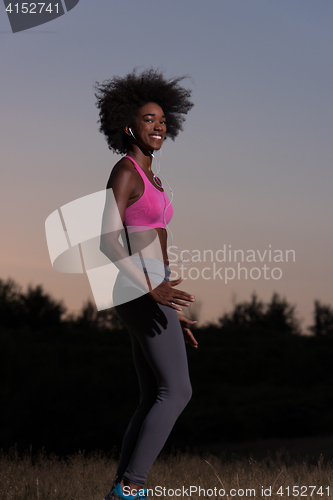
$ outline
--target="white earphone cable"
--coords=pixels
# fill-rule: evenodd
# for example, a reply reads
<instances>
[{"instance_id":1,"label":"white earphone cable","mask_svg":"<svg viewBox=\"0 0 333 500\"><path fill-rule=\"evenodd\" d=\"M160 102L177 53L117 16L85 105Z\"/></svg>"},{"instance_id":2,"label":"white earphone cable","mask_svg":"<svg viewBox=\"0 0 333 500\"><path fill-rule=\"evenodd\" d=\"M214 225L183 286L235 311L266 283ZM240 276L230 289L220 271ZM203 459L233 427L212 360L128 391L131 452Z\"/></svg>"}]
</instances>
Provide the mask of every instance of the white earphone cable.
<instances>
[{"instance_id":1,"label":"white earphone cable","mask_svg":"<svg viewBox=\"0 0 333 500\"><path fill-rule=\"evenodd\" d=\"M153 175L154 183L155 181L156 186L161 187L165 190L166 189L170 190L171 199L169 201L168 205L165 206L163 216L165 225L170 234L171 238L171 244L169 248L176 252L180 253L181 255L185 253L189 255L191 259L189 263L184 260L182 256L181 256L180 260L173 259L168 252L169 261L170 260L175 263L181 263L187 266L191 265L193 262L193 255L189 251L185 250L179 250L173 246L173 234L166 222L165 215L167 208L172 204L173 198L173 191L168 182L163 175L160 174L160 160L162 153L161 148L159 151L159 155L157 159L157 167L156 174ZM157 175L164 180L167 186L163 185L156 181ZM155 160L155 155L154 158Z\"/></svg>"},{"instance_id":2,"label":"white earphone cable","mask_svg":"<svg viewBox=\"0 0 333 500\"><path fill-rule=\"evenodd\" d=\"M162 187L163 190L168 189L170 190L171 198L168 205L165 205L163 216L165 226L169 232L171 237L171 243L170 247L172 250L181 254L185 253L190 255L191 259L189 263L185 262L182 256L181 256L180 260L173 259L167 251L167 253L170 260L175 263L181 263L187 266L191 265L193 262L193 255L189 251L185 250L180 250L176 249L173 245L173 234L168 226L166 222L165 215L167 208L172 204L173 196L173 191L168 182L160 173L160 159L162 154L162 150L160 148L159 153L157 160L153 153L150 153L153 158L157 163L157 173L153 175L153 179L157 187ZM158 181L157 174L166 182L167 186L163 186L163 184L156 181L156 178ZM136 138L131 128L128 129L132 137L138 142L140 142Z\"/></svg>"}]
</instances>

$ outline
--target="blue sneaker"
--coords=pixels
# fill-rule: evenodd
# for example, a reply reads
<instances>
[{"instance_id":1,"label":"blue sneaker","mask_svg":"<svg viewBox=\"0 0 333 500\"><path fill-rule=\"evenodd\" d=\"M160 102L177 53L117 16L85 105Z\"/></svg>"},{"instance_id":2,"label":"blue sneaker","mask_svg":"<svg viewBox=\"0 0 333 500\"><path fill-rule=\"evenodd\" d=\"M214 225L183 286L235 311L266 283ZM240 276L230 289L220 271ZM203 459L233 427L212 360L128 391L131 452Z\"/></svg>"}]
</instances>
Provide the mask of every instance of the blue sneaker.
<instances>
[{"instance_id":1,"label":"blue sneaker","mask_svg":"<svg viewBox=\"0 0 333 500\"><path fill-rule=\"evenodd\" d=\"M119 482L115 487L112 492L112 496L110 500L148 500L147 495L147 490L145 489L139 489L137 493L133 496L125 494L122 489L122 487ZM108 498L107 498L103 500L109 500Z\"/></svg>"}]
</instances>

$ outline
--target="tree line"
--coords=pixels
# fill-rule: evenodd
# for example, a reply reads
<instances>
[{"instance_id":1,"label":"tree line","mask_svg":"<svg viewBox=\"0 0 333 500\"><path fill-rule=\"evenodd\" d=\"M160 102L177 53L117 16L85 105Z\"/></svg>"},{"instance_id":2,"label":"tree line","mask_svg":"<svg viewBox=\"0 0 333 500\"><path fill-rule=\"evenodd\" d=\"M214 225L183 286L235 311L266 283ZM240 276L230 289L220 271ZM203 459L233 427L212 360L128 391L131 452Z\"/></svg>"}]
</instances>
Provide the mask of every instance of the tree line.
<instances>
[{"instance_id":1,"label":"tree line","mask_svg":"<svg viewBox=\"0 0 333 500\"><path fill-rule=\"evenodd\" d=\"M57 301L44 291L42 285L28 286L27 291L23 292L21 287L12 279L4 280L0 279L0 327L15 328L25 326L32 328L57 327L62 326L71 327L76 326L112 329L123 329L122 324L113 308L98 312L94 304L89 299L76 317L67 313L67 309L62 301ZM236 329L240 331L261 330L298 335L302 334L300 323L295 314L295 307L289 303L277 293L273 293L271 300L265 304L254 292L249 300L235 305L232 311L221 316L215 326L223 330ZM314 300L313 323L307 328L308 332L316 336L333 336L333 307L327 304L323 304L318 300ZM205 325L213 326L212 322Z\"/></svg>"},{"instance_id":2,"label":"tree line","mask_svg":"<svg viewBox=\"0 0 333 500\"><path fill-rule=\"evenodd\" d=\"M77 316L68 315L63 303L55 300L39 286L29 287L25 293L13 280L0 281L0 448L8 449L16 443L19 449L41 449L63 455L82 449L111 451L115 447L119 450L128 421L138 403L139 388L132 359L130 339L113 309L97 312L96 307L88 301ZM303 335L293 306L275 293L267 304L253 294L249 300L235 305L232 311L221 316L216 323L211 323L195 328L195 336L200 344L198 350L187 348L193 397L178 420L165 447L209 449L231 441L242 441L268 438L309 436L330 433L333 416L332 394L333 380L333 311L331 306L315 301L313 323L309 328L310 335Z\"/></svg>"}]
</instances>

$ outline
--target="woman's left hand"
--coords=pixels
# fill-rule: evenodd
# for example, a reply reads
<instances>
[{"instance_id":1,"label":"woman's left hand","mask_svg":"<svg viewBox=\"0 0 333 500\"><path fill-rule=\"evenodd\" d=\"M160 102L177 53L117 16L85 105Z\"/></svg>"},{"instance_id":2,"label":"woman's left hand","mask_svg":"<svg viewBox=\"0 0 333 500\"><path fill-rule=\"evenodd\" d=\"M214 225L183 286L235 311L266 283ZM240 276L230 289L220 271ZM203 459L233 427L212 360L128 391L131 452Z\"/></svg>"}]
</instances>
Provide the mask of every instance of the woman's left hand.
<instances>
[{"instance_id":1,"label":"woman's left hand","mask_svg":"<svg viewBox=\"0 0 333 500\"><path fill-rule=\"evenodd\" d=\"M196 321L191 320L180 314L178 314L178 318L179 318L183 333L184 337L185 343L187 343L193 347L197 348L198 347L198 343L190 330L187 326L189 324L195 325L198 322Z\"/></svg>"}]
</instances>

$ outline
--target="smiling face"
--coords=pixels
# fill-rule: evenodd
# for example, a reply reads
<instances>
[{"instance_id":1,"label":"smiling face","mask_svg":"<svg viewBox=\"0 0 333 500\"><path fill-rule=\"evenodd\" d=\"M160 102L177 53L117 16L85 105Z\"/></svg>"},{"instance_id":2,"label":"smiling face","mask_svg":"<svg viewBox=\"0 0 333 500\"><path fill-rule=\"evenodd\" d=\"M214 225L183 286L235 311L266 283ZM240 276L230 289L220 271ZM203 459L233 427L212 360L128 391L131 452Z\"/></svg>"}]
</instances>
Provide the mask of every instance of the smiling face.
<instances>
[{"instance_id":1,"label":"smiling face","mask_svg":"<svg viewBox=\"0 0 333 500\"><path fill-rule=\"evenodd\" d=\"M151 151L160 149L165 138L167 128L166 127L166 120L162 109L157 103L150 102L141 107L138 112L135 120L135 124L133 130L136 140Z\"/></svg>"}]
</instances>

